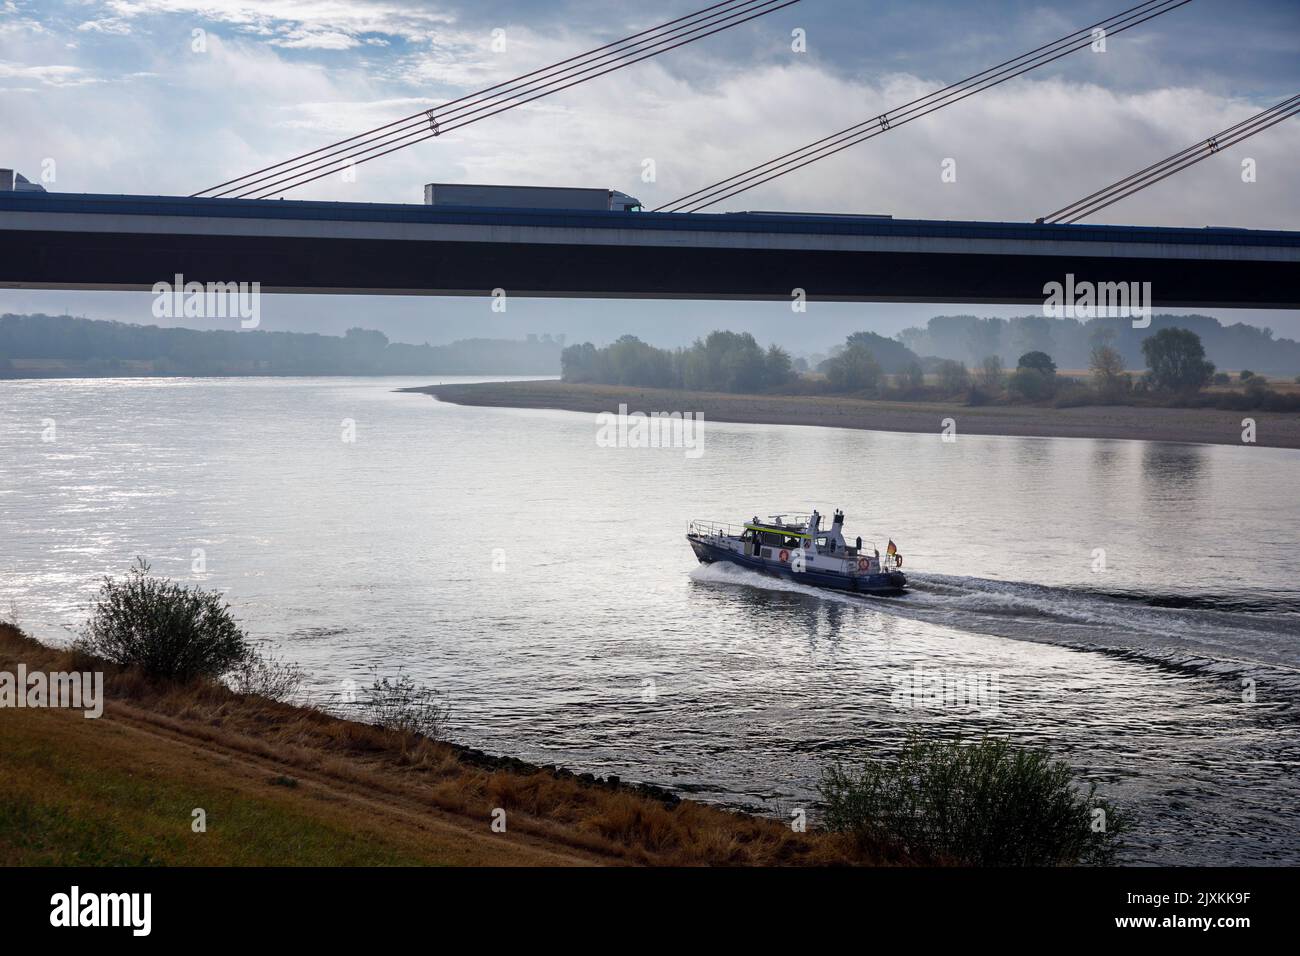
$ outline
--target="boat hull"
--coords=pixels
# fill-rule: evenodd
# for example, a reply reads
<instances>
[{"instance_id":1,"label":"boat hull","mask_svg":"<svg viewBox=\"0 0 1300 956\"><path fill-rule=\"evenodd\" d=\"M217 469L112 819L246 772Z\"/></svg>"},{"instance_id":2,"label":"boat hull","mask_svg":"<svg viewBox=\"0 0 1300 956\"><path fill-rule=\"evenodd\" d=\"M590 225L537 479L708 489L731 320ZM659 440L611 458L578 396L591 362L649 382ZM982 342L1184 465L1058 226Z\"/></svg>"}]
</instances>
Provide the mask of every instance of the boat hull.
<instances>
[{"instance_id":1,"label":"boat hull","mask_svg":"<svg viewBox=\"0 0 1300 956\"><path fill-rule=\"evenodd\" d=\"M687 538L698 560L702 563L729 563L765 574L807 585L849 592L880 595L897 595L905 592L907 581L902 571L887 571L866 575L846 575L810 570L795 572L787 563L780 564L741 554L696 538Z\"/></svg>"}]
</instances>

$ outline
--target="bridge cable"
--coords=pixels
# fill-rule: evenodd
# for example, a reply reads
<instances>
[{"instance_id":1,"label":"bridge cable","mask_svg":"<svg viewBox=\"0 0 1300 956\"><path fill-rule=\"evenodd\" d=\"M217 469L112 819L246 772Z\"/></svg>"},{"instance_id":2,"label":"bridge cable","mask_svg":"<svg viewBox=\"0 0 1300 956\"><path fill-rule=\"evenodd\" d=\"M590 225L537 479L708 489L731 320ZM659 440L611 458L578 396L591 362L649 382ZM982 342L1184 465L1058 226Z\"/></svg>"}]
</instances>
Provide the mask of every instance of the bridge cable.
<instances>
[{"instance_id":1,"label":"bridge cable","mask_svg":"<svg viewBox=\"0 0 1300 956\"><path fill-rule=\"evenodd\" d=\"M1286 100L1176 153L1069 205L1038 219L1037 223L1057 224L1077 222L1131 195L1179 172L1300 113L1300 94L1296 94Z\"/></svg>"},{"instance_id":2,"label":"bridge cable","mask_svg":"<svg viewBox=\"0 0 1300 956\"><path fill-rule=\"evenodd\" d=\"M743 0L747 4L758 3L758 7L769 7L733 23L725 24L699 36L680 40L662 48L634 58L622 58L622 62L582 79L574 79L546 92L536 92L561 81L570 79L590 70L558 77L554 81L533 89L517 91L504 99L489 103L477 110L470 110L471 114L488 107L498 107L474 119L467 119L458 115L452 125L442 125L432 111L426 111L430 131L426 133L424 118L414 124L418 129L386 140L359 152L346 156L337 157L329 163L317 165L294 175L240 194L238 198L265 198L270 194L298 187L341 171L349 166L372 160L404 148L533 101L668 51L794 3L799 0ZM527 93L537 93L525 98L517 98ZM467 107L458 107L456 112L463 111ZM677 37L666 37L661 40L678 39ZM324 169L316 175L306 175Z\"/></svg>"},{"instance_id":3,"label":"bridge cable","mask_svg":"<svg viewBox=\"0 0 1300 956\"><path fill-rule=\"evenodd\" d=\"M841 130L657 207L653 211L692 212L701 210L846 149L980 92L987 90L1093 44L1093 31L1101 29L1110 37L1184 5L1192 0L1148 0L1143 3L902 105L894 109Z\"/></svg>"},{"instance_id":4,"label":"bridge cable","mask_svg":"<svg viewBox=\"0 0 1300 956\"><path fill-rule=\"evenodd\" d=\"M220 196L235 194L242 198L290 189L378 157L569 88L731 28L793 4L800 0L726 0L705 8L465 96L394 121L193 194Z\"/></svg>"}]
</instances>

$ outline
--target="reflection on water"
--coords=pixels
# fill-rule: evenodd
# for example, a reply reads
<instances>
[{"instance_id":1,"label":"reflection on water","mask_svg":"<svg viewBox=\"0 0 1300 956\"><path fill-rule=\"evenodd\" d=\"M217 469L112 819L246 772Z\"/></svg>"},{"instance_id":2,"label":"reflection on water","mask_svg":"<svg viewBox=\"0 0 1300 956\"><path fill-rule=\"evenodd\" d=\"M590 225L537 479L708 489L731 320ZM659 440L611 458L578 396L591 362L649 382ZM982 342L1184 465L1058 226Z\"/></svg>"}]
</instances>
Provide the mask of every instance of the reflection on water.
<instances>
[{"instance_id":1,"label":"reflection on water","mask_svg":"<svg viewBox=\"0 0 1300 956\"><path fill-rule=\"evenodd\" d=\"M826 762L890 752L914 726L958 738L993 733L1048 747L1140 817L1129 860L1209 863L1298 862L1295 706L1300 697L1300 581L1294 491L1300 453L1272 449L964 436L947 445L934 436L709 423L702 458L687 460L679 450L598 448L593 415L458 407L390 391L406 381L300 379L0 382L0 608L13 604L35 632L55 639L79 622L99 578L146 554L159 572L224 590L254 637L271 639L311 671L313 693L327 698L343 680L399 667L447 692L457 738L494 751L660 783L724 803L772 810L811 805ZM914 592L899 599L862 599L696 564L683 538L687 521L811 507L846 509L849 530L882 547L891 536L905 554ZM918 667L947 674L998 673L997 709L899 707L892 690ZM58 422L58 441L40 442L44 418ZM1255 681L1257 703L1242 703L1242 679ZM356 442L339 440L344 418L356 422ZM194 549L205 553L206 573L191 573Z\"/></svg>"}]
</instances>

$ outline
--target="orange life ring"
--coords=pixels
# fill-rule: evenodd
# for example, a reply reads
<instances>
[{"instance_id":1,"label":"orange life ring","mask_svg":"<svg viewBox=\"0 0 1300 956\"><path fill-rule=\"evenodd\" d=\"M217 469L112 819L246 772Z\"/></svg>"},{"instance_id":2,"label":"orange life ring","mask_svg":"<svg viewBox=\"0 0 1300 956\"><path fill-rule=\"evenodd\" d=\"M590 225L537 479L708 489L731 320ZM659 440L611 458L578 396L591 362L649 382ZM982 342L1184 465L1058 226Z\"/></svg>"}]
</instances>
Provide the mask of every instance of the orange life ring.
<instances>
[{"instance_id":1,"label":"orange life ring","mask_svg":"<svg viewBox=\"0 0 1300 956\"><path fill-rule=\"evenodd\" d=\"M785 562L789 559L789 551L784 549L780 553L780 561Z\"/></svg>"},{"instance_id":2,"label":"orange life ring","mask_svg":"<svg viewBox=\"0 0 1300 956\"><path fill-rule=\"evenodd\" d=\"M858 562L858 566L859 570L864 571L868 570L870 563L868 559L864 558L860 558Z\"/></svg>"}]
</instances>

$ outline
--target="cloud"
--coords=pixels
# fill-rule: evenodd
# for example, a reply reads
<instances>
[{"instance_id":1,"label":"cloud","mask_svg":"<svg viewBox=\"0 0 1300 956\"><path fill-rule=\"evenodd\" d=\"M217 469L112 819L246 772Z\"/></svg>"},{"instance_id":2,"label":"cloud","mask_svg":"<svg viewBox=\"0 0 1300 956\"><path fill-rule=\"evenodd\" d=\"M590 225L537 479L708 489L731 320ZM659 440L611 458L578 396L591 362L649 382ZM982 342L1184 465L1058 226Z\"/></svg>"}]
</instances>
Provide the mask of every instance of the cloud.
<instances>
[{"instance_id":1,"label":"cloud","mask_svg":"<svg viewBox=\"0 0 1300 956\"><path fill-rule=\"evenodd\" d=\"M132 31L131 25L121 18L104 18L96 20L85 21L77 27L78 31L85 32L93 32L118 36L130 35Z\"/></svg>"},{"instance_id":2,"label":"cloud","mask_svg":"<svg viewBox=\"0 0 1300 956\"><path fill-rule=\"evenodd\" d=\"M266 35L289 35L290 45L319 49L342 49L338 46L312 46L293 42L294 37L302 39L335 35L355 38L364 34L383 34L397 36L418 34L450 22L454 16L426 3L392 0L240 0L110 0L104 5L120 17L133 18L180 15L215 24L224 24Z\"/></svg>"},{"instance_id":3,"label":"cloud","mask_svg":"<svg viewBox=\"0 0 1300 956\"><path fill-rule=\"evenodd\" d=\"M345 50L360 45L362 41L355 36L337 31L318 31L294 30L285 36L275 38L269 41L272 45L290 49Z\"/></svg>"},{"instance_id":4,"label":"cloud","mask_svg":"<svg viewBox=\"0 0 1300 956\"><path fill-rule=\"evenodd\" d=\"M48 86L70 86L98 82L94 78L86 76L83 70L76 66L63 64L41 65L23 65L0 61L0 79L36 80Z\"/></svg>"}]
</instances>

